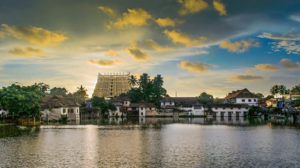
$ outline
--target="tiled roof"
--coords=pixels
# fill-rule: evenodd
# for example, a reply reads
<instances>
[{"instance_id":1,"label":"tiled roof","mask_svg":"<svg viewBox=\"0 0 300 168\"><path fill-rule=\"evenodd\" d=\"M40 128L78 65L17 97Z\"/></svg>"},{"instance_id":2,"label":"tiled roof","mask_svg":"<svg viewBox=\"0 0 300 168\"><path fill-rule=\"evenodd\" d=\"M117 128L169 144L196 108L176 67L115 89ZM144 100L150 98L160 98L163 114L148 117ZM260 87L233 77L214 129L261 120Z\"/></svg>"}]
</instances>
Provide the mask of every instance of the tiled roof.
<instances>
[{"instance_id":1,"label":"tiled roof","mask_svg":"<svg viewBox=\"0 0 300 168\"><path fill-rule=\"evenodd\" d=\"M131 102L130 107L141 107L139 106L144 107L155 107L155 104L151 103L140 102L138 103L132 103Z\"/></svg>"},{"instance_id":2,"label":"tiled roof","mask_svg":"<svg viewBox=\"0 0 300 168\"><path fill-rule=\"evenodd\" d=\"M74 98L70 97L56 96L45 96L42 100L41 104L41 108L43 109L47 109L63 107L76 107L81 105L77 103Z\"/></svg>"},{"instance_id":3,"label":"tiled roof","mask_svg":"<svg viewBox=\"0 0 300 168\"><path fill-rule=\"evenodd\" d=\"M257 96L249 91L249 90L245 88L246 89L234 91L228 94L225 98L225 99L229 100L227 99L242 98L257 98Z\"/></svg>"},{"instance_id":4,"label":"tiled roof","mask_svg":"<svg viewBox=\"0 0 300 168\"><path fill-rule=\"evenodd\" d=\"M188 106L195 105L199 104L198 99L197 97L166 97L162 99L161 102L171 102L171 101L175 102L176 106Z\"/></svg>"}]
</instances>

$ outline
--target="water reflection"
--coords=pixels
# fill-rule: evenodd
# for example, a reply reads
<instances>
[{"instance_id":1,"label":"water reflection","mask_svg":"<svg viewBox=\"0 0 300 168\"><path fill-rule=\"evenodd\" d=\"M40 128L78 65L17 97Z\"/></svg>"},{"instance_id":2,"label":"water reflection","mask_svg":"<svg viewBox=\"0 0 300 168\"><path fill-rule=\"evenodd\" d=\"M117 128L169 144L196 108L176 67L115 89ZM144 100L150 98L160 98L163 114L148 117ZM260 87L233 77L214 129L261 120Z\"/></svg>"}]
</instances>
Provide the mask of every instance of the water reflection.
<instances>
[{"instance_id":1,"label":"water reflection","mask_svg":"<svg viewBox=\"0 0 300 168\"><path fill-rule=\"evenodd\" d=\"M14 132L16 128L9 128L5 129L0 127L1 132L4 131L0 140L0 167L89 167L200 167L297 167L300 163L300 158L298 157L300 153L300 131L293 126L286 123L282 123L278 124L259 119L248 119L242 118L229 120L218 118L207 119L203 118L143 118L143 121L139 118L125 119L118 118L118 119L83 121L78 125L46 125L38 129L31 128L29 132L20 135L20 136L8 137L10 132Z\"/></svg>"}]
</instances>

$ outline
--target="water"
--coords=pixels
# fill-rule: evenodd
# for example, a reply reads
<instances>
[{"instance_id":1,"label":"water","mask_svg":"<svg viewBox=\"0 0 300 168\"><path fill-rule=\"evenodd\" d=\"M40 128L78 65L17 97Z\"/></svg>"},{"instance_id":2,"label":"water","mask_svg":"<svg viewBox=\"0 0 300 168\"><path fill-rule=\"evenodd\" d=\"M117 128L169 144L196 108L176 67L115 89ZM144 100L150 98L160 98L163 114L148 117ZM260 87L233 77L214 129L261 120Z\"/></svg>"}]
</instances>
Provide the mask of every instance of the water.
<instances>
[{"instance_id":1,"label":"water","mask_svg":"<svg viewBox=\"0 0 300 168\"><path fill-rule=\"evenodd\" d=\"M169 168L178 167L300 167L300 129L292 124L288 126L286 122L269 123L271 122L247 120L230 121L195 119L159 119L147 118L142 120L112 120L86 121L80 122L85 125L45 125L38 128L18 128L10 129L14 126L0 126L0 131L9 130L4 134L0 134L0 167L73 167L77 168L110 167L154 167L152 168L165 167ZM9 134L17 131L14 129L21 130L25 130L24 133L16 134Z\"/></svg>"}]
</instances>

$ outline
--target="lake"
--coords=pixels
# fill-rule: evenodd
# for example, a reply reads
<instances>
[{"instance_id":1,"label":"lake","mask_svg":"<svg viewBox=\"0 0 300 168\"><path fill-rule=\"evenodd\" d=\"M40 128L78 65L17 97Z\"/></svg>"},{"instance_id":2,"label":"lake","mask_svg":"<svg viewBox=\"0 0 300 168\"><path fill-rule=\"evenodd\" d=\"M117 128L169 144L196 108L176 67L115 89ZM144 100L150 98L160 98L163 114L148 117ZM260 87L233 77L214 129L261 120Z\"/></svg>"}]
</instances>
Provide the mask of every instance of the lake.
<instances>
[{"instance_id":1,"label":"lake","mask_svg":"<svg viewBox=\"0 0 300 168\"><path fill-rule=\"evenodd\" d=\"M123 120L119 119L83 121L66 125L49 124L30 128L5 125L0 126L0 167L29 167L33 168L38 167L70 167L74 168L113 167L151 167L155 168L162 167L170 168L177 167L300 167L300 133L299 124L294 124L284 121L268 122L270 121L247 119L220 119L186 118L175 119L169 118L143 118L141 119L131 119Z\"/></svg>"}]
</instances>

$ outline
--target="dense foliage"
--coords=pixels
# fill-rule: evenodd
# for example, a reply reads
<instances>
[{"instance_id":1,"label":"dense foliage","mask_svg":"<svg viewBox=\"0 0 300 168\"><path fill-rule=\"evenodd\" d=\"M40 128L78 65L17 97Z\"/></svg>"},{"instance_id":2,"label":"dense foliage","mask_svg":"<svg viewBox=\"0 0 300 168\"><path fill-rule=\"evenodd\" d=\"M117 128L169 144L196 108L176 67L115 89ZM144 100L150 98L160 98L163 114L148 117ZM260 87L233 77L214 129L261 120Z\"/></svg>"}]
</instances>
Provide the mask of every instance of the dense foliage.
<instances>
[{"instance_id":1,"label":"dense foliage","mask_svg":"<svg viewBox=\"0 0 300 168\"><path fill-rule=\"evenodd\" d=\"M152 79L149 78L151 77L147 74L145 73L141 75L139 79L136 79L135 76L131 76L130 82L132 86L135 86L130 90L128 91L127 95L130 99L133 102L137 102L142 101L146 102L153 103L158 106L160 101L163 97L167 96L167 92L165 88L163 88L163 83L164 83L163 79L160 74L156 76Z\"/></svg>"},{"instance_id":2,"label":"dense foliage","mask_svg":"<svg viewBox=\"0 0 300 168\"><path fill-rule=\"evenodd\" d=\"M116 107L110 102L104 101L106 100L102 97L98 97L96 96L91 99L92 103L92 105L93 107L98 109L102 114L103 115L104 115L110 110L114 111L115 109L116 111Z\"/></svg>"},{"instance_id":3,"label":"dense foliage","mask_svg":"<svg viewBox=\"0 0 300 168\"><path fill-rule=\"evenodd\" d=\"M13 85L7 87L3 87L1 91L0 92L0 103L2 107L3 108L9 111L10 115L11 115L18 118L19 117L35 117L39 115L40 111L40 104L39 104L43 96L45 96L47 90L48 90L49 86L41 83L37 84L35 84L31 86L23 86L16 84L11 84Z\"/></svg>"},{"instance_id":4,"label":"dense foliage","mask_svg":"<svg viewBox=\"0 0 300 168\"><path fill-rule=\"evenodd\" d=\"M273 95L279 94L283 95L284 94L288 94L289 92L289 90L285 87L287 86L281 85L275 85L270 89L270 93Z\"/></svg>"},{"instance_id":5,"label":"dense foliage","mask_svg":"<svg viewBox=\"0 0 300 168\"><path fill-rule=\"evenodd\" d=\"M198 98L199 103L201 103L203 105L208 105L214 103L214 99L212 95L208 94L205 92L203 92L203 94L202 92Z\"/></svg>"}]
</instances>

